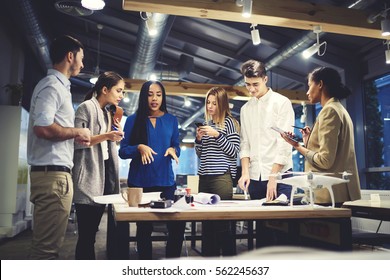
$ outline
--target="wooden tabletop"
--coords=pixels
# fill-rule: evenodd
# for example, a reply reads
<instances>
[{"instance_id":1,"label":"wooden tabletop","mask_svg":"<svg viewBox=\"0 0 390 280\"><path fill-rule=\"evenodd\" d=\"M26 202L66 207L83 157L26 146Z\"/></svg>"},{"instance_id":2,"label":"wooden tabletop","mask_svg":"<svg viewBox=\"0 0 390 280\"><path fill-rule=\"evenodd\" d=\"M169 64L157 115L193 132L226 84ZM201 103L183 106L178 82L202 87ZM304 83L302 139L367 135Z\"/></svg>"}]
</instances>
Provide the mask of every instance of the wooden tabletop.
<instances>
[{"instance_id":1,"label":"wooden tabletop","mask_svg":"<svg viewBox=\"0 0 390 280\"><path fill-rule=\"evenodd\" d=\"M125 203L118 203L114 204L114 214L116 221L127 221L131 222L140 221L170 221L174 220L191 221L220 220L247 220L270 219L296 219L319 218L351 218L351 210L344 208L335 208L316 206L296 206L292 207L288 206L254 206L252 201L233 201L225 202L221 201L219 205L197 205L185 210L176 210L172 207L167 209L158 209L130 207ZM245 206L246 202L249 206Z\"/></svg>"}]
</instances>

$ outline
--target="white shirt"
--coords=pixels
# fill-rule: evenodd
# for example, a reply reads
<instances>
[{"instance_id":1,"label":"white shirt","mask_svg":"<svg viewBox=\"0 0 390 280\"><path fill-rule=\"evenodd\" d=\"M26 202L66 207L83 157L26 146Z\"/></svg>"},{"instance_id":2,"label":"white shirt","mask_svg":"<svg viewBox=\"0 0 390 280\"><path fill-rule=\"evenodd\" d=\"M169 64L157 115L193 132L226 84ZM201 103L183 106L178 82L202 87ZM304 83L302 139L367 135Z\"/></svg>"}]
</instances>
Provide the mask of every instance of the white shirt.
<instances>
[{"instance_id":1,"label":"white shirt","mask_svg":"<svg viewBox=\"0 0 390 280\"><path fill-rule=\"evenodd\" d=\"M249 169L250 179L258 181L261 176L261 181L266 181L271 173L272 165L276 163L284 166L280 172L284 172L292 167L292 147L281 137L279 133L269 128L272 126L276 126L286 131L292 131L292 125L294 125L295 117L293 108L290 100L286 97L269 89L267 93L259 99L255 97L251 98L247 103L242 106L240 114L241 126L240 158L249 157L250 164Z\"/></svg>"}]
</instances>

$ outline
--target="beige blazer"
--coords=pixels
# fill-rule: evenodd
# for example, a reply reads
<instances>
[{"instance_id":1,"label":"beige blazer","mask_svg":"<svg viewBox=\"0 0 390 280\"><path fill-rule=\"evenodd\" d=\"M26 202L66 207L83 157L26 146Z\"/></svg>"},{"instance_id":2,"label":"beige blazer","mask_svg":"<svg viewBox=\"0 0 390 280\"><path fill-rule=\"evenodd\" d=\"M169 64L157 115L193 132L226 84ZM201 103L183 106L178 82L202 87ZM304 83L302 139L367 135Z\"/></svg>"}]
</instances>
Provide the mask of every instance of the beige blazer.
<instances>
[{"instance_id":1,"label":"beige blazer","mask_svg":"<svg viewBox=\"0 0 390 280\"><path fill-rule=\"evenodd\" d=\"M305 156L305 171L340 173L338 172L348 171L353 174L349 176L350 182L333 186L333 190L335 198L335 203L340 202L356 200L361 198L360 185L355 153L353 125L352 121L348 113L341 103L336 98L331 98L325 105L320 112L314 125L306 147L309 151ZM329 193L325 188L315 189L315 203L330 203L331 201Z\"/></svg>"}]
</instances>

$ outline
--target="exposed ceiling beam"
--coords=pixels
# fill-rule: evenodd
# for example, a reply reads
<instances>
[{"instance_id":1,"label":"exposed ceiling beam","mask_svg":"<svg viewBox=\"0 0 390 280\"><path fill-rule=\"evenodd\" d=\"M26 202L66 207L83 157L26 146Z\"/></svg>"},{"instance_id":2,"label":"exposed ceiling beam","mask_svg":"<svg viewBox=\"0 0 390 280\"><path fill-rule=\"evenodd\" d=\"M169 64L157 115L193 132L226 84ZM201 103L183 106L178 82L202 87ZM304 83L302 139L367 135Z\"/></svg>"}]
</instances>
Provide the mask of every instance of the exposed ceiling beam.
<instances>
[{"instance_id":1,"label":"exposed ceiling beam","mask_svg":"<svg viewBox=\"0 0 390 280\"><path fill-rule=\"evenodd\" d=\"M266 25L308 30L312 30L314 25L321 25L323 31L333 33L374 38L382 39L379 21L372 24L367 23L367 16L364 11L327 5L319 5L311 3L294 0L253 1L252 15L249 19L241 16L242 9L235 4L235 0L150 0L146 1L142 0L123 0L123 9L130 11L141 11L162 13L181 16L193 17L240 22L255 23L262 25Z\"/></svg>"},{"instance_id":2,"label":"exposed ceiling beam","mask_svg":"<svg viewBox=\"0 0 390 280\"><path fill-rule=\"evenodd\" d=\"M204 84L196 83L176 82L162 81L165 88L167 95L180 96L189 96L205 98L207 91L211 88L215 86L223 87L228 93L230 99L239 100L248 100L250 96L249 96L245 87L241 86L236 86L216 84ZM294 103L299 103L307 101L306 93L302 91L281 89L277 89L279 93L287 97ZM139 92L145 80L133 79L125 79L125 91L132 92Z\"/></svg>"}]
</instances>

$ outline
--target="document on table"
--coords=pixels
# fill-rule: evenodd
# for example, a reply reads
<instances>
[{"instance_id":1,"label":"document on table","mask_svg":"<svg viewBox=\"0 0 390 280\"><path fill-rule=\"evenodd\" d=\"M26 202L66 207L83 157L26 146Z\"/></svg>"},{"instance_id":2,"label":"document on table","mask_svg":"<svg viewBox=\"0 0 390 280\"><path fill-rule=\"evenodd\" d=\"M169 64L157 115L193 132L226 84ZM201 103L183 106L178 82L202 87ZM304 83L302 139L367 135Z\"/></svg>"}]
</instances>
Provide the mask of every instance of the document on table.
<instances>
[{"instance_id":1,"label":"document on table","mask_svg":"<svg viewBox=\"0 0 390 280\"><path fill-rule=\"evenodd\" d=\"M204 193L200 192L200 193L193 195L194 199L194 203L195 202L203 204L216 204L221 200L219 195L215 194L208 193Z\"/></svg>"}]
</instances>

